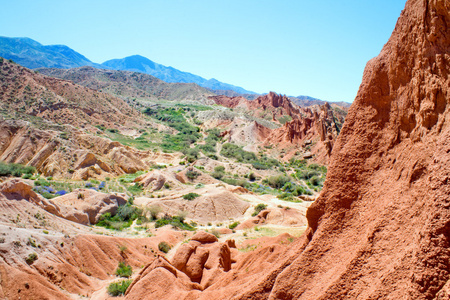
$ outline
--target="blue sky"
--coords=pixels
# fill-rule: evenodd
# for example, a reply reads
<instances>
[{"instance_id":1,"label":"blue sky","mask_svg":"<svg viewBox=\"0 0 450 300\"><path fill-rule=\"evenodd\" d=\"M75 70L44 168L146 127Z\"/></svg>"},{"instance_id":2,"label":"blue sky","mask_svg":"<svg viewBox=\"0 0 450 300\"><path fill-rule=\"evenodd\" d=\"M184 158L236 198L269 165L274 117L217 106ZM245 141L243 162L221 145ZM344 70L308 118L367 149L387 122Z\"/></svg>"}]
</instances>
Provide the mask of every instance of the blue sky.
<instances>
[{"instance_id":1,"label":"blue sky","mask_svg":"<svg viewBox=\"0 0 450 300\"><path fill-rule=\"evenodd\" d=\"M325 100L352 102L358 90L366 62L377 55L390 36L406 0L324 0L320 1L288 0L269 1L263 0L157 0L137 1L33 0L1 0L0 35L12 37L29 37L45 45L54 44L65 44L94 62L101 63L110 59L140 54L158 63L196 74L208 79L213 78L260 93L272 91L293 96L307 95Z\"/></svg>"}]
</instances>

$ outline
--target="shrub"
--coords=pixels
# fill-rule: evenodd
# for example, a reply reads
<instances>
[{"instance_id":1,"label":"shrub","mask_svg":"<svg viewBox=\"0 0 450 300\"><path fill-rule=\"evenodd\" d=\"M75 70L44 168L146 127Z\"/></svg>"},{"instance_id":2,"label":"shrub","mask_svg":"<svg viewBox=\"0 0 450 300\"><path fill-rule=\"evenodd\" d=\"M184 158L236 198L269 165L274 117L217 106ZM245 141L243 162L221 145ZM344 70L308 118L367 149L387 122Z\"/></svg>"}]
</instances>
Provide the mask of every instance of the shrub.
<instances>
[{"instance_id":1,"label":"shrub","mask_svg":"<svg viewBox=\"0 0 450 300\"><path fill-rule=\"evenodd\" d=\"M259 213L267 208L267 205L265 204L260 204L262 203L258 204L254 209L254 211L252 215L253 216L255 216L259 214Z\"/></svg>"},{"instance_id":2,"label":"shrub","mask_svg":"<svg viewBox=\"0 0 450 300\"><path fill-rule=\"evenodd\" d=\"M222 181L226 183L231 185L240 186L246 188L250 185L249 184L246 180L242 179L228 178L223 178Z\"/></svg>"},{"instance_id":3,"label":"shrub","mask_svg":"<svg viewBox=\"0 0 450 300\"><path fill-rule=\"evenodd\" d=\"M237 226L241 223L237 221L229 225L229 229L233 229L237 227Z\"/></svg>"},{"instance_id":4,"label":"shrub","mask_svg":"<svg viewBox=\"0 0 450 300\"><path fill-rule=\"evenodd\" d=\"M119 262L117 269L115 274L118 276L128 278L132 275L132 267L129 265L127 265L123 262Z\"/></svg>"},{"instance_id":5,"label":"shrub","mask_svg":"<svg viewBox=\"0 0 450 300\"><path fill-rule=\"evenodd\" d=\"M34 263L38 258L38 255L36 253L33 253L29 254L27 258L25 260L28 265L30 265Z\"/></svg>"},{"instance_id":6,"label":"shrub","mask_svg":"<svg viewBox=\"0 0 450 300\"><path fill-rule=\"evenodd\" d=\"M136 219L142 215L142 209L139 209L138 207L130 205L131 204L128 204L120 206L119 207L117 211L117 214L120 219L120 220L125 221L132 220Z\"/></svg>"},{"instance_id":7,"label":"shrub","mask_svg":"<svg viewBox=\"0 0 450 300\"><path fill-rule=\"evenodd\" d=\"M182 230L186 230L193 231L197 229L192 225L184 223L184 216L175 216L173 217L166 215L161 219L158 219L155 223L155 228L159 228L164 226L167 225L171 225L175 228L178 228Z\"/></svg>"},{"instance_id":8,"label":"shrub","mask_svg":"<svg viewBox=\"0 0 450 300\"><path fill-rule=\"evenodd\" d=\"M193 193L192 192L184 195L183 194L183 199L188 200L192 200L200 196L199 194Z\"/></svg>"},{"instance_id":9,"label":"shrub","mask_svg":"<svg viewBox=\"0 0 450 300\"><path fill-rule=\"evenodd\" d=\"M321 185L321 179L317 176L313 176L310 180L311 184L315 186L317 186Z\"/></svg>"},{"instance_id":10,"label":"shrub","mask_svg":"<svg viewBox=\"0 0 450 300\"><path fill-rule=\"evenodd\" d=\"M190 163L194 162L199 156L199 149L197 148L190 148L182 152L186 155L186 160Z\"/></svg>"},{"instance_id":11,"label":"shrub","mask_svg":"<svg viewBox=\"0 0 450 300\"><path fill-rule=\"evenodd\" d=\"M284 185L290 181L290 178L287 176L283 175L279 175L277 176L272 176L268 178L268 183L272 188L281 189Z\"/></svg>"},{"instance_id":12,"label":"shrub","mask_svg":"<svg viewBox=\"0 0 450 300\"><path fill-rule=\"evenodd\" d=\"M171 246L167 243L164 241L163 241L158 244L158 249L163 252L166 253L168 253L171 248Z\"/></svg>"},{"instance_id":13,"label":"shrub","mask_svg":"<svg viewBox=\"0 0 450 300\"><path fill-rule=\"evenodd\" d=\"M157 205L153 205L149 207L148 210L150 213L151 219L153 220L157 220L158 213L159 214L162 210L163 209L159 206Z\"/></svg>"},{"instance_id":14,"label":"shrub","mask_svg":"<svg viewBox=\"0 0 450 300\"><path fill-rule=\"evenodd\" d=\"M24 166L20 164L13 164L2 162L0 160L0 176L11 176L20 177L24 174L28 174L30 175L35 174L36 170L34 167L28 166Z\"/></svg>"},{"instance_id":15,"label":"shrub","mask_svg":"<svg viewBox=\"0 0 450 300\"><path fill-rule=\"evenodd\" d=\"M127 280L124 280L116 282L111 283L108 287L107 289L108 293L112 296L115 296L124 295L126 291L130 285L132 281L131 279Z\"/></svg>"},{"instance_id":16,"label":"shrub","mask_svg":"<svg viewBox=\"0 0 450 300\"><path fill-rule=\"evenodd\" d=\"M34 185L37 186L50 186L50 182L49 182L44 179L40 178L40 179L34 181Z\"/></svg>"},{"instance_id":17,"label":"shrub","mask_svg":"<svg viewBox=\"0 0 450 300\"><path fill-rule=\"evenodd\" d=\"M189 180L193 180L196 179L199 175L200 177L200 173L195 171L195 170L190 169L186 171L186 176Z\"/></svg>"},{"instance_id":18,"label":"shrub","mask_svg":"<svg viewBox=\"0 0 450 300\"><path fill-rule=\"evenodd\" d=\"M219 240L220 236L220 232L216 229L212 229L211 231L211 235L212 234L218 238Z\"/></svg>"}]
</instances>

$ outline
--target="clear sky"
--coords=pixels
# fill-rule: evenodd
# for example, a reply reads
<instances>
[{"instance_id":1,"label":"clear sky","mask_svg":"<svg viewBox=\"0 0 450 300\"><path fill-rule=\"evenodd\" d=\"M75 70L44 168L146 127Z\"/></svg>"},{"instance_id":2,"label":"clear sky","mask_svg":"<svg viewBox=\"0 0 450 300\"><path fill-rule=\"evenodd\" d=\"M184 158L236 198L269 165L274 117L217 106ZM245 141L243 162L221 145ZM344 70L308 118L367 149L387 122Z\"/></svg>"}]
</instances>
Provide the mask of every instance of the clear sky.
<instances>
[{"instance_id":1,"label":"clear sky","mask_svg":"<svg viewBox=\"0 0 450 300\"><path fill-rule=\"evenodd\" d=\"M29 37L45 45L54 44L65 44L94 62L101 63L110 59L139 54L159 63L208 78L212 78L260 93L272 91L293 96L306 95L325 100L352 102L358 90L366 62L377 55L390 36L406 0L327 0L317 1L307 0L148 0L144 1L88 0L1 0L0 35L11 37Z\"/></svg>"}]
</instances>

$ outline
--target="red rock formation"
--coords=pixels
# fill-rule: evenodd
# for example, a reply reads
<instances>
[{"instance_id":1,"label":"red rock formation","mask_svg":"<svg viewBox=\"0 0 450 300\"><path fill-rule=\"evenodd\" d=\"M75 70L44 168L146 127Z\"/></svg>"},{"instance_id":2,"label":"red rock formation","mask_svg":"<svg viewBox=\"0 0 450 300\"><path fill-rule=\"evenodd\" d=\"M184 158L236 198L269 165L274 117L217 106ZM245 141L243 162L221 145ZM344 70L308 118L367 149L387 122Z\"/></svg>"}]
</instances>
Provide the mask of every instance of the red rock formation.
<instances>
[{"instance_id":1,"label":"red rock formation","mask_svg":"<svg viewBox=\"0 0 450 300\"><path fill-rule=\"evenodd\" d=\"M379 56L368 63L359 92L347 116L345 124L335 145L325 185L321 195L308 211L307 216L310 228L308 232L309 242L291 265L278 275L270 294L270 299L449 299L450 257L449 197L448 178L450 171L450 129L449 124L450 108L448 104L450 97L450 0L409 0L388 43L384 47ZM250 294L258 292L256 287Z\"/></svg>"},{"instance_id":2,"label":"red rock formation","mask_svg":"<svg viewBox=\"0 0 450 300\"><path fill-rule=\"evenodd\" d=\"M335 141L339 132L339 128L336 122L336 117L331 109L330 105L328 103L317 108L313 111L310 109L306 109L310 117L302 117L286 123L281 127L272 131L272 133L268 136L264 142L267 145L276 145L277 148L282 149L286 149L294 145L297 146L304 145L306 140L313 142L314 146L310 151L316 156L315 160L322 163L326 163L330 156ZM297 152L298 148L297 148L292 151ZM289 154L286 158L291 158Z\"/></svg>"},{"instance_id":3,"label":"red rock formation","mask_svg":"<svg viewBox=\"0 0 450 300\"><path fill-rule=\"evenodd\" d=\"M214 100L216 104L231 108L242 107L254 112L262 110L265 113L270 112L274 121L275 121L280 117L284 115L288 115L294 119L300 118L307 113L311 114L310 110L300 108L300 107L293 103L284 95L280 95L273 92L269 92L271 93L261 96L254 100L248 100L243 97L227 97L222 95L218 96L212 96L208 98Z\"/></svg>"}]
</instances>

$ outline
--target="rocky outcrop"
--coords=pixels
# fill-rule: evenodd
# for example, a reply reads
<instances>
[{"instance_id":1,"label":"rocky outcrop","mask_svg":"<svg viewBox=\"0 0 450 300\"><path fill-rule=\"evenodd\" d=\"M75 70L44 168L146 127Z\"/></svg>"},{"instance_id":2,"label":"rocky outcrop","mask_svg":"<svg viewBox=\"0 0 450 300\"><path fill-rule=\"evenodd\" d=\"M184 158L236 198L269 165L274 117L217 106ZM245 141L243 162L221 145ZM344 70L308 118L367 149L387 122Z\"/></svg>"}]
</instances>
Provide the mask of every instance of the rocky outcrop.
<instances>
[{"instance_id":1,"label":"rocky outcrop","mask_svg":"<svg viewBox=\"0 0 450 300\"><path fill-rule=\"evenodd\" d=\"M137 150L106 138L92 135L74 129L69 133L65 132L35 129L28 122L7 120L0 122L0 160L12 163L19 163L33 166L44 175L59 178L69 178L77 180L86 180L90 178L96 178L100 179L110 176L115 176L127 173L133 173L146 169L156 161L170 163L177 161L179 155ZM70 134L70 139L65 138Z\"/></svg>"},{"instance_id":2,"label":"rocky outcrop","mask_svg":"<svg viewBox=\"0 0 450 300\"><path fill-rule=\"evenodd\" d=\"M269 114L275 122L280 116L286 115L295 119L301 117L306 111L302 109L290 101L289 98L284 95L280 95L270 91L270 93L259 97L254 100L248 100L243 97L228 97L221 95L208 97L211 99L217 104L231 108L244 108L252 112L252 113L260 116Z\"/></svg>"},{"instance_id":3,"label":"rocky outcrop","mask_svg":"<svg viewBox=\"0 0 450 300\"><path fill-rule=\"evenodd\" d=\"M304 117L287 122L281 127L272 131L270 135L265 139L264 144L268 146L273 145L281 149L290 149L290 153L285 157L288 159L292 157L294 153L299 151L298 146L305 147L309 145L308 149L304 149L304 155L309 152L310 157L315 157L315 161L323 163L327 163L331 154L333 146L340 130L340 125L343 117L335 114L328 103L323 105L304 109L308 111L308 117ZM294 148L291 146L297 146Z\"/></svg>"},{"instance_id":4,"label":"rocky outcrop","mask_svg":"<svg viewBox=\"0 0 450 300\"><path fill-rule=\"evenodd\" d=\"M215 282L223 274L230 271L233 260L231 251L229 245L234 246L234 241L228 241L220 244L214 235L200 231L192 237L190 242L182 244L178 249L171 263L164 258L160 257L151 264L144 268L128 289L126 294L128 299L143 299L146 297L152 297L170 299L175 299L177 294L180 296L192 289L201 291L207 288ZM170 285L169 289L148 288L145 284L152 281L157 284L165 286Z\"/></svg>"},{"instance_id":5,"label":"rocky outcrop","mask_svg":"<svg viewBox=\"0 0 450 300\"><path fill-rule=\"evenodd\" d=\"M299 154L298 146L303 146L306 141L310 141L308 149L304 149L303 153L310 152L309 158L313 158L317 163L327 164L335 141L339 133L346 114L345 110L336 107L332 108L328 103L304 108L299 107L291 102L288 97L271 92L252 101L239 97L230 98L225 96L215 96L211 97L217 104L232 108L241 108L256 117L266 119L270 117L272 124L280 123L284 126L271 129L255 121L250 122L247 120L235 118L233 122L229 122L222 134L229 141L241 145L246 145L245 150L257 152L258 146L274 147L285 152L284 159L287 160Z\"/></svg>"},{"instance_id":6,"label":"rocky outcrop","mask_svg":"<svg viewBox=\"0 0 450 300\"><path fill-rule=\"evenodd\" d=\"M0 187L0 195L9 200L25 200L39 207L52 214L61 218L85 225L96 224L102 214L108 213L115 214L119 206L126 204L127 200L120 196L98 192L93 190L81 189L53 199L46 199L32 190L32 187L17 179L5 182Z\"/></svg>"}]
</instances>

